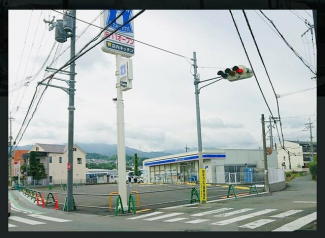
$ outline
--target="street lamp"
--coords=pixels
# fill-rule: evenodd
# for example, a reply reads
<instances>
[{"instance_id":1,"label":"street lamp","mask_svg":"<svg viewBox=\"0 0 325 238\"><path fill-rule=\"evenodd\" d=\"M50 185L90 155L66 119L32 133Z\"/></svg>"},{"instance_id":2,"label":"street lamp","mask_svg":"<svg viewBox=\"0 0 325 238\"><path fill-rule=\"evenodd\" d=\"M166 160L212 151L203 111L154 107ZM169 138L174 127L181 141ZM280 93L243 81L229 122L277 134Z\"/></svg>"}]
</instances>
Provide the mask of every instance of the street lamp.
<instances>
[{"instance_id":1,"label":"street lamp","mask_svg":"<svg viewBox=\"0 0 325 238\"><path fill-rule=\"evenodd\" d=\"M206 188L205 181L201 181L206 179L206 173L203 167L202 145L201 126L200 116L199 97L200 90L205 87L221 80L222 79L226 79L231 82L243 79L252 77L254 75L253 71L245 66L241 65L232 67L233 68L228 68L223 71L219 71L217 74L221 76L201 81L198 74L197 75L197 70L198 66L197 65L196 52L193 52L193 56L194 78L195 91L196 99L196 103L197 125L198 147L199 162L200 186L200 202L203 203L203 200L207 200L206 192ZM216 80L203 86L200 88L198 87L199 83L210 81L216 79Z\"/></svg>"}]
</instances>

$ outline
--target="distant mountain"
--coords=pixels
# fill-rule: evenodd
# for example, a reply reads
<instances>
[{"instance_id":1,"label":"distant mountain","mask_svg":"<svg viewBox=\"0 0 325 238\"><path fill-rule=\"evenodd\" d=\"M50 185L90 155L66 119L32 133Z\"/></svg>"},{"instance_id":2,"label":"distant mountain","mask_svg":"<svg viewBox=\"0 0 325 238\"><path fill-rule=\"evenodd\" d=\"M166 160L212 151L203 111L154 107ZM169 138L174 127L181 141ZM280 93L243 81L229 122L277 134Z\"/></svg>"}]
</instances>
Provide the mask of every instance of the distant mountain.
<instances>
[{"instance_id":1,"label":"distant mountain","mask_svg":"<svg viewBox=\"0 0 325 238\"><path fill-rule=\"evenodd\" d=\"M112 145L101 143L74 143L76 144L87 153L95 153L108 156L116 155L117 153L117 145ZM159 151L145 152L132 148L128 147L126 147L126 154L132 156L136 153L137 153L138 157L154 158L157 157L166 156L172 154L174 154L163 151ZM29 150L34 146L32 145L25 145L23 146L18 146L17 149L20 150Z\"/></svg>"},{"instance_id":2,"label":"distant mountain","mask_svg":"<svg viewBox=\"0 0 325 238\"><path fill-rule=\"evenodd\" d=\"M102 155L110 156L117 155L117 145L115 144L112 145L103 143L75 143L87 153L96 153ZM126 154L132 156L136 153L137 153L138 157L155 158L174 154L185 153L185 146L184 149L177 149L160 151L156 151L146 152L135 149L134 148L126 147ZM32 145L25 145L23 146L18 146L17 149L22 150L29 150L34 146ZM188 149L188 153L190 151L197 151L197 148L193 147ZM216 149L218 148L210 147L204 147L203 149Z\"/></svg>"}]
</instances>

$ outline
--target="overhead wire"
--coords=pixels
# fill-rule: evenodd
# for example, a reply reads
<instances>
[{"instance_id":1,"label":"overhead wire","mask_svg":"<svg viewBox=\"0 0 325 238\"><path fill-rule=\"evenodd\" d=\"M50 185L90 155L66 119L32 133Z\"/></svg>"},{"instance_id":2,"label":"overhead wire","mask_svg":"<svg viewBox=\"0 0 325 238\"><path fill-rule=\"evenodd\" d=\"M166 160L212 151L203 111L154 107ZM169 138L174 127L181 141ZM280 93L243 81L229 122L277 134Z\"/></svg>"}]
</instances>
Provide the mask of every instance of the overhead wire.
<instances>
[{"instance_id":1,"label":"overhead wire","mask_svg":"<svg viewBox=\"0 0 325 238\"><path fill-rule=\"evenodd\" d=\"M34 36L32 42L31 49L30 49L26 65L23 75L23 77L24 79L26 75L26 71L29 64L29 60L31 55L32 50L33 52L33 48L35 40L35 39L37 32L41 16L43 12L42 10L40 15L36 28ZM23 95L20 99L18 106L18 109L24 97L28 86L28 83L24 89L23 94ZM18 96L19 96L19 91L18 94L14 103L12 109L15 107ZM25 78L27 79L30 77Z\"/></svg>"},{"instance_id":2,"label":"overhead wire","mask_svg":"<svg viewBox=\"0 0 325 238\"><path fill-rule=\"evenodd\" d=\"M192 58L184 56L174 52L155 46L152 45L139 40L134 39L134 41L150 47L163 51L167 53L168 53L187 59L192 60ZM98 27L96 28L103 29L102 27L96 25L80 19L78 18L74 18L77 20L90 25L91 26ZM61 14L65 14L60 12L58 12L60 11L55 11L57 12ZM56 10L52 10L54 11Z\"/></svg>"},{"instance_id":3,"label":"overhead wire","mask_svg":"<svg viewBox=\"0 0 325 238\"><path fill-rule=\"evenodd\" d=\"M45 77L41 82L43 82L48 79L48 83L49 82L53 79L54 75L65 67L66 67L70 64L71 64L79 58L88 52L92 49L97 45L103 41L116 32L125 25L127 24L143 13L146 10L141 10L141 11L127 21L122 25L113 31L101 40L86 51L81 54L78 55L78 57L72 57L66 64L62 66L57 70L49 76ZM24 120L18 133L15 140L16 141L20 134L20 138L14 149L17 147L25 132L28 126L31 119L36 111L37 107L39 104L40 100L39 100L33 113L29 121L22 134L21 133L23 127L25 123L27 115L28 115L31 109L31 106L33 103L36 95L37 89L40 84L36 85L36 89L29 107ZM123 10L118 16L99 33L99 35L106 29L121 16L125 10ZM43 95L45 90L42 92L41 99ZM48 85L46 85L47 89ZM77 52L80 53L81 51Z\"/></svg>"},{"instance_id":4,"label":"overhead wire","mask_svg":"<svg viewBox=\"0 0 325 238\"><path fill-rule=\"evenodd\" d=\"M266 104L269 111L272 116L273 117L274 117L272 112L270 108L263 92L257 78L256 73L253 68L252 64L248 55L246 48L239 31L233 15L231 10L229 10L231 16L235 27L237 31L239 37L244 50L247 58L249 62L251 68L254 73L254 77L256 81L261 93ZM280 142L280 143L282 147L281 140Z\"/></svg>"},{"instance_id":5,"label":"overhead wire","mask_svg":"<svg viewBox=\"0 0 325 238\"><path fill-rule=\"evenodd\" d=\"M273 26L279 34L280 35L282 39L286 44L294 53L303 63L312 73L316 75L316 73L312 68L311 70L311 65L306 63L306 60L301 57L287 41L284 37L279 31L271 19L266 16L263 11L259 10L263 15Z\"/></svg>"},{"instance_id":6,"label":"overhead wire","mask_svg":"<svg viewBox=\"0 0 325 238\"><path fill-rule=\"evenodd\" d=\"M280 126L283 143L284 143L283 133L282 129L282 125L279 106L277 95L274 88L273 84L270 78L270 76L268 72L264 61L258 46L254 35L249 22L246 14L244 10L242 10L243 13L247 24L252 37L256 48L258 52L260 58L264 68L267 76L269 80L271 86L276 100L278 115L278 119L280 123ZM274 122L277 128L276 120L274 120ZM273 118L273 115L272 116ZM277 129L278 131L278 128Z\"/></svg>"},{"instance_id":7,"label":"overhead wire","mask_svg":"<svg viewBox=\"0 0 325 238\"><path fill-rule=\"evenodd\" d=\"M311 88L310 88L298 91L286 93L278 95L276 96L279 98L286 96L293 95L294 94L303 92L308 91L314 89L318 88L317 87L313 87Z\"/></svg>"}]
</instances>

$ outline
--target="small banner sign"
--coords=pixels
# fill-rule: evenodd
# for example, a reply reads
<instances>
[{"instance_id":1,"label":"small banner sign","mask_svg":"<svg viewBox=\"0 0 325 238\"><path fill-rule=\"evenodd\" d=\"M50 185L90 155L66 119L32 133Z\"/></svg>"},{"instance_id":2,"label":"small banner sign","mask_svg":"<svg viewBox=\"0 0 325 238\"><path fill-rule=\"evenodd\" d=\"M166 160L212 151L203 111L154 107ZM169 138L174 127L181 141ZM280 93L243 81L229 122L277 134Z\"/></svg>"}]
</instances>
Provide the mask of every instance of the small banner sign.
<instances>
[{"instance_id":1,"label":"small banner sign","mask_svg":"<svg viewBox=\"0 0 325 238\"><path fill-rule=\"evenodd\" d=\"M206 202L207 201L207 197L206 180L206 171L205 169L201 169L199 170L200 182L200 200L201 202L204 201Z\"/></svg>"}]
</instances>

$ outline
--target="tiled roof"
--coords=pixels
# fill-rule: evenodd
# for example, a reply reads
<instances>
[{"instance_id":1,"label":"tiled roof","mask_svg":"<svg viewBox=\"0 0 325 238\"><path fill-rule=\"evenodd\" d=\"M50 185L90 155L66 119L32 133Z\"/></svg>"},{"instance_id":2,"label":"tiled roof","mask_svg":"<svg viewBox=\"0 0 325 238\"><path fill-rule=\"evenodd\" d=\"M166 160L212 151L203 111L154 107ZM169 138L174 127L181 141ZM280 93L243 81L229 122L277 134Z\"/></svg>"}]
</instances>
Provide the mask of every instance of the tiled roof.
<instances>
[{"instance_id":1,"label":"tiled roof","mask_svg":"<svg viewBox=\"0 0 325 238\"><path fill-rule=\"evenodd\" d=\"M46 144L42 144L38 143L36 144L39 145L45 152L58 153L62 153L62 154L67 150L67 146L63 145Z\"/></svg>"},{"instance_id":2,"label":"tiled roof","mask_svg":"<svg viewBox=\"0 0 325 238\"><path fill-rule=\"evenodd\" d=\"M17 160L21 159L23 154L28 153L28 150L16 150L15 149L14 154L13 158L14 156L14 161L19 161Z\"/></svg>"}]
</instances>

